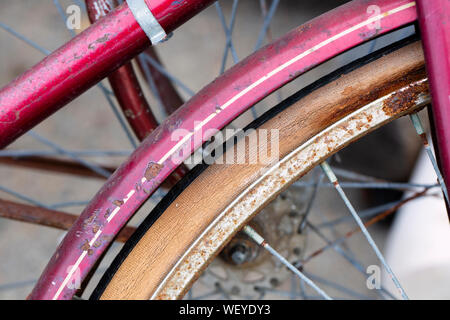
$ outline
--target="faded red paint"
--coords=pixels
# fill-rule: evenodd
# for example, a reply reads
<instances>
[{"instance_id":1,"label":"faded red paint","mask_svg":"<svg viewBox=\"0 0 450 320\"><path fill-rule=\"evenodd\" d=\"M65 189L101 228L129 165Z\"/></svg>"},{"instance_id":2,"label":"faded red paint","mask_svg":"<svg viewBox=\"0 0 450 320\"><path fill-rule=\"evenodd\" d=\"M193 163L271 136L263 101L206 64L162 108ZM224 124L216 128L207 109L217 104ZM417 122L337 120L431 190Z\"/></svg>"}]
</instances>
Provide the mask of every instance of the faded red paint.
<instances>
[{"instance_id":1,"label":"faded red paint","mask_svg":"<svg viewBox=\"0 0 450 320\"><path fill-rule=\"evenodd\" d=\"M108 77L111 87L126 119L136 136L141 141L156 128L158 124L149 106L135 73L131 63L127 63L116 71L112 72ZM150 66L150 72L153 77L161 98L167 107L166 109L171 113L182 104L182 101L172 84L154 68ZM106 15L114 9L118 4L116 0L85 0L88 13L91 22L95 22L100 18ZM188 170L184 166L180 166L166 181L168 185L173 185L181 179ZM145 52L158 61L160 60L151 46Z\"/></svg>"},{"instance_id":2,"label":"faded red paint","mask_svg":"<svg viewBox=\"0 0 450 320\"><path fill-rule=\"evenodd\" d=\"M126 119L133 131L140 141L144 139L157 125L157 121L153 115L141 88L134 71L131 63L127 63L116 71L112 72L108 78L114 93ZM87 0L85 1L89 17L91 22L95 22L100 18L112 11L117 4L115 0Z\"/></svg>"},{"instance_id":3,"label":"faded red paint","mask_svg":"<svg viewBox=\"0 0 450 320\"><path fill-rule=\"evenodd\" d=\"M450 193L450 97L450 1L446 0L437 0L433 1L425 0L418 0L417 5L421 32L428 74L429 74L430 87L432 98L432 107L438 151L441 168L448 192Z\"/></svg>"},{"instance_id":4,"label":"faded red paint","mask_svg":"<svg viewBox=\"0 0 450 320\"><path fill-rule=\"evenodd\" d=\"M203 120L213 114L217 115L204 124L204 130L222 128L237 116L278 88L306 71L336 55L369 39L374 36L388 32L416 20L416 12L414 6L388 16L384 16L381 23L381 29L375 32L366 26L346 34L333 42L287 65L285 64L309 49L346 30L368 19L367 1L360 0L349 3L311 21L302 28L295 29L274 43L267 46L235 66L202 90L173 114L160 126L147 137L141 145L132 155L113 175L86 208L60 245L48 265L30 296L33 299L70 299L75 291L62 285L69 267L79 260L80 274L84 278L108 245L113 237L160 184L178 165L169 158L161 163L162 167L153 179L142 181L150 162L159 162L179 141L172 141L171 134L175 128L181 128L191 132L199 120ZM102 231L102 244L80 260L84 241L94 237L92 229L84 230L83 220L93 215L97 218ZM407 0L374 0L370 3L378 6L384 12L412 2ZM128 199L109 223L102 217L116 208L113 202L118 199ZM191 151L200 146L201 142L189 137L185 143ZM266 79L248 93L236 98L237 94L261 79ZM286 67L275 73L270 73L282 65ZM59 287L63 288L61 294L54 297ZM231 101L226 108L222 107L227 101ZM151 1L158 4L163 1ZM134 190L130 198L130 190Z\"/></svg>"}]
</instances>

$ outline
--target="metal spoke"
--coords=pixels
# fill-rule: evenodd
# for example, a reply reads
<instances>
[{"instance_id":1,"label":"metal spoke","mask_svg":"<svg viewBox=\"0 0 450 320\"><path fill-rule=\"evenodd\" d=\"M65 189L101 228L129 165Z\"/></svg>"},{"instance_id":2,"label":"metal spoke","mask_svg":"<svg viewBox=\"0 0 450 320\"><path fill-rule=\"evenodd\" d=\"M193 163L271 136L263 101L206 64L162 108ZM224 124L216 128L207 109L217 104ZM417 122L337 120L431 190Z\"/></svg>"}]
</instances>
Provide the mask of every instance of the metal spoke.
<instances>
[{"instance_id":1,"label":"metal spoke","mask_svg":"<svg viewBox=\"0 0 450 320\"><path fill-rule=\"evenodd\" d=\"M272 2L268 13L264 15L264 13L263 12L264 18L263 23L261 28L259 34L256 45L255 44L254 52L258 50L261 46L265 38L270 27L270 25L279 3L279 0L273 0ZM257 115L255 106L254 106L250 109L254 119L256 119ZM279 94L279 98L281 97Z\"/></svg>"},{"instance_id":2,"label":"metal spoke","mask_svg":"<svg viewBox=\"0 0 450 320\"><path fill-rule=\"evenodd\" d=\"M425 188L425 190L417 193L401 201L400 203L377 215L364 224L367 227L374 224L383 219L389 215L395 212L402 206L408 202L418 198L424 195L427 191ZM348 232L344 236L333 241L332 244L319 249L309 255L307 258L303 259L304 264L310 260L315 257L334 246L334 245L342 243L347 239L357 233L361 232L361 228L357 228Z\"/></svg>"},{"instance_id":3,"label":"metal spoke","mask_svg":"<svg viewBox=\"0 0 450 320\"><path fill-rule=\"evenodd\" d=\"M364 268L362 264L348 254L344 249L340 247L339 243L335 243L330 240L315 226L309 222L307 222L308 227L320 237L326 243L328 248L333 248L337 254L338 253L341 256L347 261L359 272L365 276L367 275ZM391 297L393 298L392 294L389 293L386 289L382 288L377 293L383 297L381 293L385 293L387 294ZM296 267L300 267L297 264Z\"/></svg>"},{"instance_id":4,"label":"metal spoke","mask_svg":"<svg viewBox=\"0 0 450 320\"><path fill-rule=\"evenodd\" d=\"M347 254L339 245L340 244L333 244L319 229L309 222L308 223L308 227L322 239L327 245L332 247L335 251L345 259L359 271L363 273L364 275L364 269L362 265Z\"/></svg>"},{"instance_id":5,"label":"metal spoke","mask_svg":"<svg viewBox=\"0 0 450 320\"><path fill-rule=\"evenodd\" d=\"M69 160L62 160L57 158L47 157L0 157L0 164L12 167L28 168L34 170L46 171L54 173L60 173L82 177L96 178L105 179L105 177L96 173L75 161ZM106 166L100 166L112 174L118 167L112 166L108 167Z\"/></svg>"},{"instance_id":6,"label":"metal spoke","mask_svg":"<svg viewBox=\"0 0 450 320\"><path fill-rule=\"evenodd\" d=\"M353 253L347 244L348 243L343 243L342 246L342 248L346 250L348 254L349 257L354 257L354 255ZM330 230L334 238L338 238L339 237L339 233L335 226L331 226ZM328 222L328 217L322 211L318 211L322 220L322 222ZM338 153L332 156L332 159L336 161L336 163L341 163L342 161ZM316 168L319 170L320 170L320 168Z\"/></svg>"},{"instance_id":7,"label":"metal spoke","mask_svg":"<svg viewBox=\"0 0 450 320\"><path fill-rule=\"evenodd\" d=\"M292 274L290 280L290 299L293 300L298 296L299 296L299 293L297 291L298 282L298 278L294 275L296 274Z\"/></svg>"},{"instance_id":8,"label":"metal spoke","mask_svg":"<svg viewBox=\"0 0 450 320\"><path fill-rule=\"evenodd\" d=\"M54 228L62 230L69 230L73 225L79 216L77 215L45 208L34 205L29 205L0 199L0 217L12 220L17 221ZM126 242L136 229L133 227L125 226L119 233L115 239L115 241L122 242Z\"/></svg>"},{"instance_id":9,"label":"metal spoke","mask_svg":"<svg viewBox=\"0 0 450 320\"><path fill-rule=\"evenodd\" d=\"M260 8L263 19L265 19L265 16L266 18L268 13L267 10L267 5L266 0L259 0ZM266 31L268 41L271 42L272 40L272 33L269 25L267 32Z\"/></svg>"},{"instance_id":10,"label":"metal spoke","mask_svg":"<svg viewBox=\"0 0 450 320\"><path fill-rule=\"evenodd\" d=\"M51 156L60 155L63 153L53 150L54 151L42 150L0 150L0 157L15 157L19 158L23 157L44 156ZM113 151L91 150L84 150L80 151L66 150L77 156L88 157L117 157L128 156L132 153L131 149L130 151L123 150Z\"/></svg>"},{"instance_id":11,"label":"metal spoke","mask_svg":"<svg viewBox=\"0 0 450 320\"><path fill-rule=\"evenodd\" d=\"M112 174L108 171L79 157L76 155L65 149L53 142L41 136L34 132L35 131L30 130L27 135L29 135L46 145L59 152L69 157L90 169L98 174L103 176L107 178Z\"/></svg>"},{"instance_id":12,"label":"metal spoke","mask_svg":"<svg viewBox=\"0 0 450 320\"><path fill-rule=\"evenodd\" d=\"M1 28L8 32L18 39L24 42L35 49L47 56L48 55L51 53L50 51L42 47L33 41L20 34L10 27L1 22L0 23L0 28Z\"/></svg>"},{"instance_id":13,"label":"metal spoke","mask_svg":"<svg viewBox=\"0 0 450 320\"><path fill-rule=\"evenodd\" d=\"M0 191L4 192L11 195L16 198L26 202L37 206L40 207L48 209L55 209L67 207L85 206L90 202L88 201L79 201L65 202L48 205L45 204L35 199L29 197L6 187L1 185L0 186Z\"/></svg>"},{"instance_id":14,"label":"metal spoke","mask_svg":"<svg viewBox=\"0 0 450 320\"><path fill-rule=\"evenodd\" d=\"M375 183L367 182L344 182L340 183L341 188L354 189L389 189L406 191L411 190L417 188L434 188L441 186L438 184L425 184L407 183L385 182L373 182ZM314 183L308 182L302 182L296 181L293 185L297 187L310 187L314 186ZM325 187L328 188L334 188L334 185L331 183L320 183L319 186L321 188Z\"/></svg>"},{"instance_id":15,"label":"metal spoke","mask_svg":"<svg viewBox=\"0 0 450 320\"><path fill-rule=\"evenodd\" d=\"M359 293L344 286L335 282L329 280L316 275L312 274L308 272L304 271L304 274L308 276L311 279L322 284L341 292L353 297L360 299L373 300L373 298L363 294Z\"/></svg>"},{"instance_id":16,"label":"metal spoke","mask_svg":"<svg viewBox=\"0 0 450 320\"><path fill-rule=\"evenodd\" d=\"M260 6L261 14L264 20L266 18L268 13L267 10L267 5L266 0L259 0ZM266 33L267 35L267 39L269 43L273 41L272 32L270 27L270 23ZM281 89L280 89L276 91L276 92L279 104L281 101L282 103L283 98L282 94Z\"/></svg>"},{"instance_id":17,"label":"metal spoke","mask_svg":"<svg viewBox=\"0 0 450 320\"><path fill-rule=\"evenodd\" d=\"M180 87L180 89L184 90L188 95L192 97L195 93L194 91L190 89L180 80L167 71L164 67L151 57L147 54L143 54L142 57L156 69L174 83Z\"/></svg>"},{"instance_id":18,"label":"metal spoke","mask_svg":"<svg viewBox=\"0 0 450 320\"><path fill-rule=\"evenodd\" d=\"M104 176L107 177L111 174L110 173L97 166L93 165L82 159L81 159L76 155L65 149L60 147L48 140L42 137L31 131L28 133L35 138L48 145L59 152L64 154L84 165L95 172ZM37 45L32 41L21 35L16 32L10 32L19 39L24 41L29 44L36 49L47 55L51 52ZM110 105L115 109L115 107L110 98L107 92L105 91L103 85L99 84L100 89L101 89ZM54 0L54 3L57 8L59 12L63 14L63 20L64 20L65 14L61 6L57 0ZM135 147L136 145L129 130L125 130L130 140ZM121 119L120 115L116 114L120 120ZM72 29L68 31L73 31ZM4 30L11 31L6 29Z\"/></svg>"},{"instance_id":19,"label":"metal spoke","mask_svg":"<svg viewBox=\"0 0 450 320\"><path fill-rule=\"evenodd\" d=\"M362 232L366 238L369 244L391 278L404 300L409 298L408 297L405 292L389 265L387 263L384 257L366 228L363 223L361 219L352 205L344 192L331 168L327 162L322 162L321 166L325 174L334 186L337 191L352 215L359 226Z\"/></svg>"},{"instance_id":20,"label":"metal spoke","mask_svg":"<svg viewBox=\"0 0 450 320\"><path fill-rule=\"evenodd\" d=\"M300 281L299 287L300 285L300 293L302 297L304 300L308 300L308 295L307 297L306 290L305 282L302 278Z\"/></svg>"},{"instance_id":21,"label":"metal spoke","mask_svg":"<svg viewBox=\"0 0 450 320\"><path fill-rule=\"evenodd\" d=\"M158 90L155 82L151 73L150 69L145 61L144 62L146 53L141 53L138 57L139 62L142 67L142 70L144 74L144 76L148 83L151 91L154 97L157 101L159 108L159 112L166 118L168 114L167 115L166 107L162 99Z\"/></svg>"},{"instance_id":22,"label":"metal spoke","mask_svg":"<svg viewBox=\"0 0 450 320\"><path fill-rule=\"evenodd\" d=\"M431 162L435 172L438 178L439 183L444 194L447 204L450 204L447 189L443 177L441 173L435 157L432 150L427 138L425 131L423 127L420 119L417 113L415 113L410 115L411 120L415 129L417 133L422 139L427 155Z\"/></svg>"},{"instance_id":23,"label":"metal spoke","mask_svg":"<svg viewBox=\"0 0 450 320\"><path fill-rule=\"evenodd\" d=\"M257 42L255 46L254 51L256 51L261 47L268 30L271 22L278 6L280 0L273 0L270 7L269 11L265 17L263 23L262 27L261 27Z\"/></svg>"},{"instance_id":24,"label":"metal spoke","mask_svg":"<svg viewBox=\"0 0 450 320\"><path fill-rule=\"evenodd\" d=\"M405 199L385 204L364 210L359 213L360 218L369 218L376 217L372 219L387 215L385 213L392 213L399 209L403 205L420 197L433 196L432 192L431 194L426 192L431 189L425 187L425 190L416 193L410 197ZM330 222L326 222L321 224L316 227L320 228L327 227L331 227L334 225L345 222L349 220L353 220L353 217L342 217Z\"/></svg>"},{"instance_id":25,"label":"metal spoke","mask_svg":"<svg viewBox=\"0 0 450 320\"><path fill-rule=\"evenodd\" d=\"M17 282L12 283L0 284L0 291L5 290L12 290L17 288L35 285L35 284L38 280L39 279L34 279L32 280L28 280ZM106 268L99 268L97 272L101 273L106 271Z\"/></svg>"},{"instance_id":26,"label":"metal spoke","mask_svg":"<svg viewBox=\"0 0 450 320\"><path fill-rule=\"evenodd\" d=\"M75 3L85 11L86 11L86 5L84 1L80 0L71 0Z\"/></svg>"},{"instance_id":27,"label":"metal spoke","mask_svg":"<svg viewBox=\"0 0 450 320\"><path fill-rule=\"evenodd\" d=\"M98 83L97 86L102 92L106 99L119 123L124 131L127 137L134 148L136 148L137 144L131 132L127 126L116 106L113 102L109 94L107 93L105 88L102 83ZM67 28L66 22L67 16L64 11L64 10L58 0L53 0L54 5L55 5L62 20L66 28L73 37L77 36L76 35L75 30Z\"/></svg>"},{"instance_id":28,"label":"metal spoke","mask_svg":"<svg viewBox=\"0 0 450 320\"><path fill-rule=\"evenodd\" d=\"M15 197L19 199L27 202L37 206L45 208L50 209L50 207L43 203L39 201L24 195L20 193L1 185L0 186L0 191L2 191Z\"/></svg>"},{"instance_id":29,"label":"metal spoke","mask_svg":"<svg viewBox=\"0 0 450 320\"><path fill-rule=\"evenodd\" d=\"M320 183L322 182L324 176L325 175L321 174L316 178L316 180L313 187L313 192L308 202L306 211L299 225L298 231L296 232L301 233L305 227L312 208L318 193Z\"/></svg>"},{"instance_id":30,"label":"metal spoke","mask_svg":"<svg viewBox=\"0 0 450 320\"><path fill-rule=\"evenodd\" d=\"M53 4L54 4L61 18L64 25L67 26L66 23L67 16L66 15L63 8L62 7L59 1L60 0L53 0ZM66 28L73 37L77 35L76 34L74 30L66 27Z\"/></svg>"},{"instance_id":31,"label":"metal spoke","mask_svg":"<svg viewBox=\"0 0 450 320\"><path fill-rule=\"evenodd\" d=\"M380 182L387 183L391 181L389 181L370 176L361 174L350 170L341 168L337 168L333 166L331 166L334 173L339 177L359 182L371 182L382 183Z\"/></svg>"},{"instance_id":32,"label":"metal spoke","mask_svg":"<svg viewBox=\"0 0 450 320\"><path fill-rule=\"evenodd\" d=\"M131 131L128 127L126 123L116 105L112 100L110 95L107 93L106 89L102 83L98 83L96 86L101 90L110 107L119 123L125 133L133 148L137 148L137 144Z\"/></svg>"},{"instance_id":33,"label":"metal spoke","mask_svg":"<svg viewBox=\"0 0 450 320\"><path fill-rule=\"evenodd\" d=\"M0 286L0 291L11 290L23 287L31 286L35 284L37 281L37 279L32 279L34 280L28 280L17 282L2 284Z\"/></svg>"},{"instance_id":34,"label":"metal spoke","mask_svg":"<svg viewBox=\"0 0 450 320\"><path fill-rule=\"evenodd\" d=\"M363 210L359 212L359 216L363 219L370 218L386 211L402 202L400 199L399 201L391 202L383 204L384 205L377 206ZM353 221L353 217L345 216L341 217L334 220L325 222L318 225L317 224L317 228L329 228L345 222Z\"/></svg>"},{"instance_id":35,"label":"metal spoke","mask_svg":"<svg viewBox=\"0 0 450 320\"><path fill-rule=\"evenodd\" d=\"M317 292L326 300L333 300L327 294L312 281L296 268L267 243L264 238L260 235L253 229L247 225L243 230L250 238L265 249L276 258L284 265L296 275L303 280Z\"/></svg>"},{"instance_id":36,"label":"metal spoke","mask_svg":"<svg viewBox=\"0 0 450 320\"><path fill-rule=\"evenodd\" d=\"M52 209L58 209L70 207L85 206L89 204L89 201L73 201L69 202L63 202L51 204L49 207Z\"/></svg>"},{"instance_id":37,"label":"metal spoke","mask_svg":"<svg viewBox=\"0 0 450 320\"><path fill-rule=\"evenodd\" d=\"M368 54L370 54L374 52L377 42L378 38L377 38L373 40L372 40L370 45Z\"/></svg>"},{"instance_id":38,"label":"metal spoke","mask_svg":"<svg viewBox=\"0 0 450 320\"><path fill-rule=\"evenodd\" d=\"M239 60L234 46L232 40L232 33L234 28L236 15L237 11L237 6L240 0L234 0L233 2L231 16L229 26L227 26L223 12L219 2L216 2L215 5L225 33L226 37L226 43L223 55L221 68L220 70L220 74L223 74L225 70L228 57L228 52L231 51L234 63L237 63Z\"/></svg>"},{"instance_id":39,"label":"metal spoke","mask_svg":"<svg viewBox=\"0 0 450 320\"><path fill-rule=\"evenodd\" d=\"M102 85L100 82L97 86L102 92L104 94L107 101L114 113L120 124L127 136L127 137L134 148L136 148L136 143L134 139L132 134L126 125L124 121L117 110L116 106L111 99L110 96L113 93ZM0 27L10 33L18 39L26 43L40 52L45 55L48 55L52 52L40 46L33 41L18 33L14 30L6 25L0 22ZM73 30L68 30L71 31Z\"/></svg>"}]
</instances>

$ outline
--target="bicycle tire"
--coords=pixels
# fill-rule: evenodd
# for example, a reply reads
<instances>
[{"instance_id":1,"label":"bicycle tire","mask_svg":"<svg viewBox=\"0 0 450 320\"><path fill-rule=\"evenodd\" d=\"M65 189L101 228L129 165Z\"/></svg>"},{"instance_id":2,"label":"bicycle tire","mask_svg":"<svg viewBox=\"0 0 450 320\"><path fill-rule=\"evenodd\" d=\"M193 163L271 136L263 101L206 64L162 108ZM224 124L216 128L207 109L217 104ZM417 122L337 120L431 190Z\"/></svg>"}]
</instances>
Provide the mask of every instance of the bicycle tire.
<instances>
[{"instance_id":1,"label":"bicycle tire","mask_svg":"<svg viewBox=\"0 0 450 320\"><path fill-rule=\"evenodd\" d=\"M341 69L296 94L262 117L262 120L255 121L252 125L259 127L264 126L281 118L295 117L294 109L298 109L307 100L314 96L318 99L322 96L322 104L318 103L310 114L318 113L323 105L323 99L329 95L323 93L335 91L333 96L344 104L333 104L335 115L332 122L322 122L320 132L354 112L366 105L399 89L425 77L423 59L420 44L416 43L403 48L390 48L392 53L384 56L389 49L381 50L362 61L356 62L350 72L345 73L346 68ZM214 171L223 180L225 176L239 177L240 186L233 189L242 190L259 178L257 173L261 168L251 168L247 166L241 169L253 173L229 175L233 169L227 165L221 167L214 165L208 168L200 166L180 183L181 187L186 187L179 196L180 187L175 190L170 192L162 202L147 219L124 247L94 292L91 298L131 298L146 299L151 297L168 298L181 297L186 290L187 286L174 295L161 294L155 295L151 288L156 291L155 286L150 286L147 278L143 280L142 275L155 275L154 269L148 269L147 260L143 259L142 252L145 252L145 256L152 255L150 248L155 249L147 240L155 222L160 223L156 218L160 216L165 206L171 208L175 200L193 188L198 179L194 179L196 175L212 177L215 175L207 173ZM353 88L349 83L355 85L365 79L370 88L377 88L365 94L363 88L358 88L349 93L343 98L335 92L343 93L345 88ZM313 126L298 136L295 145L299 146L317 133L318 126ZM204 260L205 265L218 251L248 218L243 222L235 226L235 230L226 236L211 255ZM406 109L391 110L390 120L412 110L413 105L408 105ZM261 205L265 204L288 185L287 181ZM228 205L236 194L231 192L227 199ZM327 157L342 147L328 150ZM369 127L364 131L365 135L376 127ZM419 89L426 92L426 86L422 83ZM282 155L286 156L291 150L283 150ZM306 117L305 123L313 121L310 117ZM169 225L166 230L174 229L174 225ZM185 249L191 247L185 244L180 246ZM187 283L190 284L195 280L193 276ZM201 197L200 189L196 189L196 193ZM171 220L165 213L162 218ZM256 208L251 216L261 209ZM174 256L180 256L180 250ZM187 228L185 222L177 221L183 224ZM222 203L222 209L227 206ZM413 93L417 96L418 92Z\"/></svg>"}]
</instances>

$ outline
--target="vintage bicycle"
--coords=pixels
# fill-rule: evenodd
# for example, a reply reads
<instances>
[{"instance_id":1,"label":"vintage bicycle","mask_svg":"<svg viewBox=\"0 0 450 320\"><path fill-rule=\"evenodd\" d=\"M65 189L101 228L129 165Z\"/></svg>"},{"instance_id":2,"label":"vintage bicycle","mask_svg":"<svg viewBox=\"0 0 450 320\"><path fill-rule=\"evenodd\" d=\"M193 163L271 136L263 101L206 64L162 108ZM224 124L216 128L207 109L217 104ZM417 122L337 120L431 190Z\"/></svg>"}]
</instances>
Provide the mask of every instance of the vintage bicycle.
<instances>
[{"instance_id":1,"label":"vintage bicycle","mask_svg":"<svg viewBox=\"0 0 450 320\"><path fill-rule=\"evenodd\" d=\"M254 53L225 71L225 54L220 76L184 103L173 85L182 85L165 70L151 47L169 39L172 32L214 2L210 0L127 0L120 4L107 0L86 0L85 7L93 24L53 53L45 52L47 57L0 90L0 145L4 148L93 86L98 85L107 97L115 96L123 112L122 123L142 142L128 158L111 176L112 169L97 166L37 135L33 135L76 163L38 156L26 156L13 165L57 167L59 171L108 177L107 181L77 218L54 210L2 200L0 210L9 218L70 229L58 247L28 299L71 299L82 291L75 282L86 283L114 240L127 241L92 293L92 299L178 299L184 297L195 282L218 255L235 269L254 264L262 259L289 271L318 298L332 299L304 269L305 263L315 255L299 257L297 244L290 244L308 228L324 239L327 245L363 271L343 244L345 238L361 231L397 291L396 295L383 288L377 291L382 298L403 297L409 297L366 228L404 204L420 197L442 195L442 203L448 199L446 183L450 173L448 113L450 90L449 32L450 4L444 0L357 0L349 2L304 24L262 48L279 1L273 0L269 6L262 5L265 18ZM374 130L402 116L409 116L422 139L438 178L437 184L414 186L402 184L400 190L415 190L405 198L365 220L357 212L336 176L350 174L336 171L326 161L335 153ZM308 71L345 52L407 28L415 30L411 34L350 62L298 91L246 125L256 133L277 131L278 157L264 163L203 163L189 171L183 162L209 141L212 136L259 102ZM287 219L275 207L291 208L300 205L286 195L287 188L318 165L337 191L358 228L342 238L328 239L308 219L309 210L288 216L290 227L281 231L270 228ZM169 115L159 126L143 94L135 68L139 68ZM136 230L125 226L129 220L162 185L171 189ZM264 276L264 285L223 288L223 283L212 290L230 297L245 289L263 296L278 286L278 277ZM432 103L432 133L439 157L435 158L417 112ZM219 13L226 35L225 52L237 60L233 46L232 28L239 1L234 0L230 26ZM240 148L249 157L253 151L243 138L224 150L223 157ZM311 203L321 183L317 178L305 203ZM281 251L276 248L285 240L271 240L276 232L289 236ZM1 23L2 28L30 43L14 30ZM109 79L111 90L99 82L105 78ZM261 210L265 218L255 218ZM134 67L129 61L136 58ZM368 182L359 175L360 182Z\"/></svg>"}]
</instances>

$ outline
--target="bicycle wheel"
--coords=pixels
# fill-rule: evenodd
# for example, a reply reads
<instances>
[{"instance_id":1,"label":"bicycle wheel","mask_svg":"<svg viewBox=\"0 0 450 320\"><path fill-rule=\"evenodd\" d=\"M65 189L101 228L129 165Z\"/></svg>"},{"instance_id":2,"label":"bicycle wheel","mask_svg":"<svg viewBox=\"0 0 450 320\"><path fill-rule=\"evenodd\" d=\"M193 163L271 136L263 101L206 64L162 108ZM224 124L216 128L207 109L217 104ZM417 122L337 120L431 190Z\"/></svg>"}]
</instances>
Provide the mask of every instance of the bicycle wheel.
<instances>
[{"instance_id":1,"label":"bicycle wheel","mask_svg":"<svg viewBox=\"0 0 450 320\"><path fill-rule=\"evenodd\" d=\"M212 261L239 230L292 183L339 150L377 128L401 116L414 112L429 101L422 51L418 42L391 53L341 76L320 88L316 85L306 89L279 106L277 110L269 112L257 124L257 131L279 129L279 142L280 160L267 164L213 164L204 170L198 169L196 178L191 177L180 183L179 190L170 193L140 227L123 249L103 278L93 297L105 299L170 299L181 298L206 267ZM244 139L238 142L233 150L245 150L248 157L251 152Z\"/></svg>"},{"instance_id":2,"label":"bicycle wheel","mask_svg":"<svg viewBox=\"0 0 450 320\"><path fill-rule=\"evenodd\" d=\"M383 29L382 32L387 32L388 30L395 29L397 25L398 26L402 25L406 23L409 23L414 20L414 14L408 9L412 9L413 3L407 3L399 2L401 6L398 9L394 10L388 10L392 7L397 7L392 4L398 5L397 4L397 2L393 1L393 3L387 3L386 8L386 16L390 19L389 15L393 15L398 12L400 11L403 16L404 13L404 19L401 23L393 24L391 22L387 24L387 25L386 29ZM104 205L105 205L106 212L105 214L105 218L107 218L106 215L109 211L107 210L113 210L110 208L106 208L106 206L120 206L121 202L121 200L113 200L116 199L126 199L120 195L118 195L112 200L111 199L113 198L104 199L105 201ZM102 248L98 250L93 250L94 247L98 249L95 245L93 248L89 248L86 250L84 250L83 254L87 254L91 258L89 259L85 259L90 261L91 262L98 258L97 256L90 256L93 251L96 251L95 254L99 253L100 251L104 249L102 246ZM365 35L360 37L361 39L358 38L356 42L354 43L360 43L360 42L371 38L373 35L369 33ZM369 20L365 21L363 16L360 18L364 20L364 23L358 24L359 19L360 17L352 22L356 25L354 27L362 25L365 26L368 22ZM270 22L270 13L265 13L267 14L264 14L265 19L264 20L264 24L265 26L268 21ZM136 205L136 208L131 208L133 209L128 210L127 214L129 213L130 215L138 209ZM76 248L74 246L73 254L77 254L78 251L77 248L81 246L76 245ZM69 298L72 296L68 294L70 293L63 293L65 294L60 296L62 297ZM299 74L295 73L293 73L291 74L293 75L289 74L289 80ZM344 50L349 47L342 46L344 47L340 47L337 51L342 50ZM264 35L268 30L264 27L265 30L261 30L261 31L265 31L260 33L264 36ZM97 230L98 226L99 225L94 225L92 229L93 230ZM108 239L109 238L105 235L106 231L107 230L102 230L104 233L105 238L101 238L104 239ZM302 72L303 68L297 68L299 69L294 71L297 72ZM61 205L73 205L73 203L64 203L62 204L58 204ZM226 30L227 36L227 37L232 35L231 34L229 29L228 32ZM226 50L226 53L228 53L228 49L232 50L232 46L229 48L228 44ZM92 210L90 209L94 209L89 207L84 211L88 212ZM137 191L142 191L142 189L139 189L139 186L135 186ZM131 184L131 188L134 188L135 182L135 181ZM66 269L65 266L61 268L64 273ZM312 65L308 65L307 68L312 67L317 61ZM121 218L122 222L125 223L126 219ZM273 4L276 9L276 3L278 2L274 2ZM169 127L175 124L168 123ZM348 34L344 32L342 32L344 33L340 33L340 35ZM364 9L365 11L365 7L361 6L363 7L357 9ZM281 85L281 81L280 83L274 83L277 85ZM229 119L230 121L235 118L230 117ZM107 176L109 172L107 173L104 172L104 175ZM221 125L226 125L225 120L224 123L220 124ZM220 7L218 7L219 9L218 11L220 16ZM142 179L140 171L139 173L140 177L138 177ZM88 270L88 266L87 268L82 267L85 269L83 270ZM96 208L95 212L99 212L98 208L97 210ZM63 286L65 285L61 284L61 288L65 287ZM114 184L109 184L110 187ZM104 190L109 188L107 186ZM144 196L147 198L148 194ZM114 223L109 225L115 225L115 223ZM54 256L56 257L59 255L57 254ZM234 16L235 12L231 15ZM126 210L124 209L123 208L122 212ZM258 98L258 99L262 98L262 96ZM242 112L244 110L242 110L238 112ZM110 171L110 168L108 168L108 171ZM131 177L131 174L127 176ZM100 194L104 191L102 191L98 194ZM81 203L77 203L78 206ZM105 240L105 243L109 241ZM48 285L51 282L47 282ZM55 298L58 298L57 294ZM143 159L145 157L142 157L142 161ZM145 165L149 164L147 162ZM67 229L67 223L66 225L65 229L66 227ZM145 148L141 148L141 150L143 149ZM115 207L112 209L116 209ZM81 219L79 220L83 220L85 219ZM358 16L357 14L354 15ZM54 2L57 3L57 1ZM279 52L276 53L279 54ZM116 226L118 225L117 223ZM123 236L122 239L124 238Z\"/></svg>"}]
</instances>

